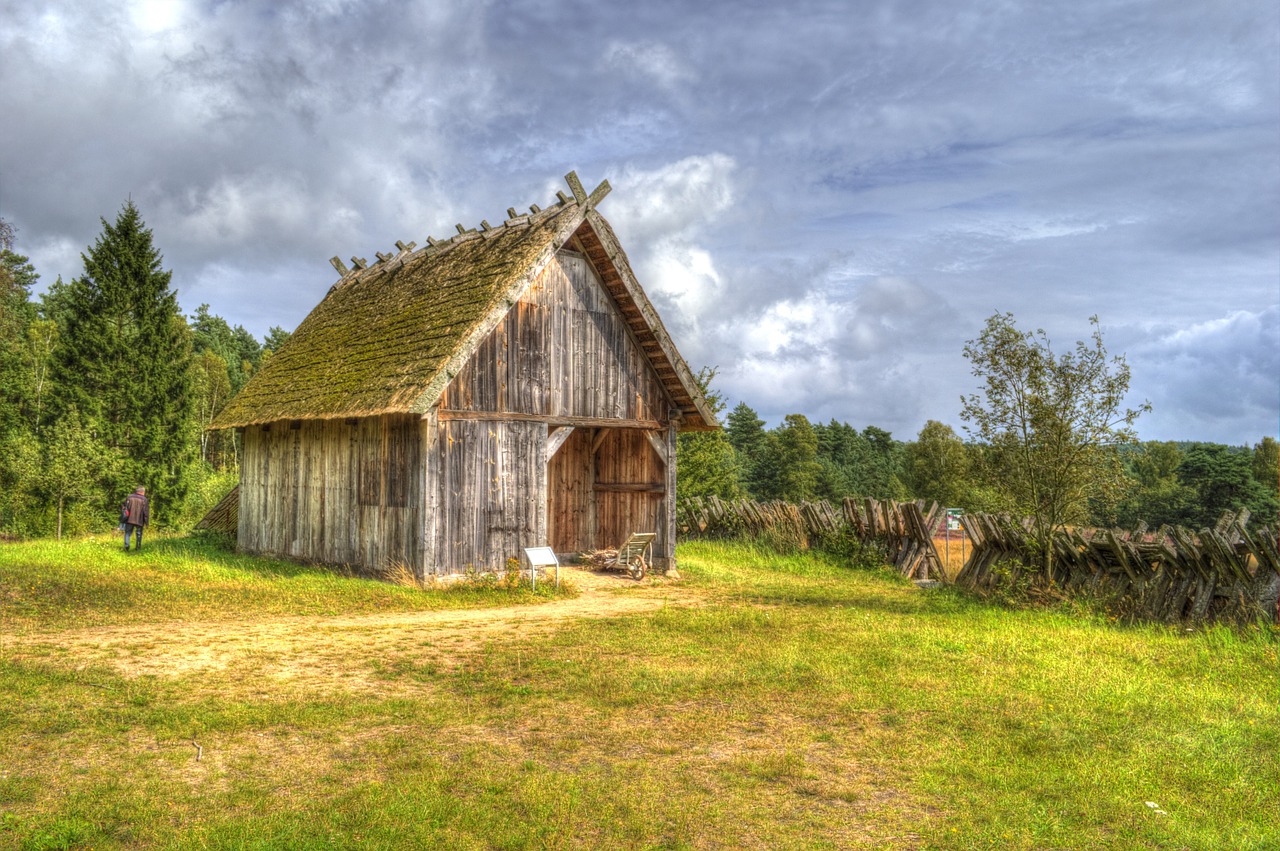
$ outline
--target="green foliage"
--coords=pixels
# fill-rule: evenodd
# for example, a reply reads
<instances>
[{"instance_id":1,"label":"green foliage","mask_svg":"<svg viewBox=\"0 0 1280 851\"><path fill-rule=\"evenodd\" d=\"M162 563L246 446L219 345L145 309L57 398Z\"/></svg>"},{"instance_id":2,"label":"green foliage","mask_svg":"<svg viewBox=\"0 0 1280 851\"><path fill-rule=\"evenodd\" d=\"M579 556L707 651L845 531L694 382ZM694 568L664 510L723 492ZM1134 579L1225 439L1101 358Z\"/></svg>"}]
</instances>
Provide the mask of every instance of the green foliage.
<instances>
[{"instance_id":1,"label":"green foliage","mask_svg":"<svg viewBox=\"0 0 1280 851\"><path fill-rule=\"evenodd\" d=\"M739 479L738 461L733 446L723 429L708 432L692 432L679 434L677 438L677 494L681 497L693 496L702 497L716 496L725 499L737 499L743 494ZM717 372L716 367L704 367L694 376L713 414L718 419L725 406L723 395L711 386Z\"/></svg>"},{"instance_id":2,"label":"green foliage","mask_svg":"<svg viewBox=\"0 0 1280 851\"><path fill-rule=\"evenodd\" d=\"M773 459L775 490L769 497L791 502L800 502L812 500L816 497L821 466L818 462L818 442L816 433L806 417L801 414L787 414L781 427L770 434Z\"/></svg>"},{"instance_id":3,"label":"green foliage","mask_svg":"<svg viewBox=\"0 0 1280 851\"><path fill-rule=\"evenodd\" d=\"M1270 436L1264 436L1260 442L1254 445L1252 456L1252 473L1255 480L1272 496L1280 498L1280 442Z\"/></svg>"},{"instance_id":4,"label":"green foliage","mask_svg":"<svg viewBox=\"0 0 1280 851\"><path fill-rule=\"evenodd\" d=\"M1150 408L1122 409L1131 374L1123 357L1108 357L1095 316L1089 320L1094 329L1089 342L1078 341L1073 351L1056 356L1044 331L1022 332L1016 328L1012 314L995 314L990 317L979 337L968 342L963 350L975 376L982 381L982 393L963 397L962 417L970 434L987 445L983 472L1004 497L1011 512L1030 518L1042 565L1047 566L1050 557L1049 544L1055 532L1088 519L1091 499L1106 506L1120 496L1124 480L1118 457L1110 448L1136 440L1132 426L1141 412Z\"/></svg>"},{"instance_id":5,"label":"green foliage","mask_svg":"<svg viewBox=\"0 0 1280 851\"><path fill-rule=\"evenodd\" d=\"M28 429L12 428L6 432L0 434L0 532L23 537L41 532L36 514L39 503L37 484L41 463L41 448L37 439Z\"/></svg>"},{"instance_id":6,"label":"green foliage","mask_svg":"<svg viewBox=\"0 0 1280 851\"><path fill-rule=\"evenodd\" d=\"M921 430L915 441L906 447L907 468L912 491L917 498L935 501L944 506L962 507L968 503L969 480L971 472L971 458L962 441L948 425L930 419Z\"/></svg>"},{"instance_id":7,"label":"green foliage","mask_svg":"<svg viewBox=\"0 0 1280 851\"><path fill-rule=\"evenodd\" d=\"M202 304L191 318L190 325L193 335L193 353L198 356L209 352L221 359L229 387L229 394L233 395L241 389L261 363L262 347L240 324L232 328L221 316L211 315L208 304Z\"/></svg>"},{"instance_id":8,"label":"green foliage","mask_svg":"<svg viewBox=\"0 0 1280 851\"><path fill-rule=\"evenodd\" d=\"M87 430L106 450L124 457L97 487L97 504L104 513L137 484L145 484L152 498L153 516L163 524L166 510L181 503L188 485L187 472L196 452L191 383L191 333L177 306L176 295L170 288L171 273L161 269L161 257L136 207L129 201L112 224L102 219L103 233L83 257L86 272L57 297L56 317L61 326L52 362L54 417L61 418L74 408L84 417Z\"/></svg>"},{"instance_id":9,"label":"green foliage","mask_svg":"<svg viewBox=\"0 0 1280 851\"><path fill-rule=\"evenodd\" d=\"M904 447L886 431L871 425L861 432L846 423L811 424L802 414L789 414L778 428L766 431L763 420L746 403L740 403L728 416L727 433L739 460L741 481L747 494L755 500L784 499L792 501L822 499L837 502L848 496L870 496L878 498L903 499L908 495L903 481Z\"/></svg>"},{"instance_id":10,"label":"green foliage","mask_svg":"<svg viewBox=\"0 0 1280 851\"><path fill-rule=\"evenodd\" d=\"M123 461L115 452L96 441L85 426L77 409L73 406L54 424L45 449L44 461L38 477L41 489L56 509L56 537L62 538L64 514L68 502L79 502L91 498L97 489L97 483L110 475Z\"/></svg>"},{"instance_id":11,"label":"green foliage","mask_svg":"<svg viewBox=\"0 0 1280 851\"><path fill-rule=\"evenodd\" d=\"M836 503L848 496L900 499L906 498L907 490L903 482L904 447L889 432L874 426L869 426L859 432L849 424L833 420L826 425L818 424L813 426L818 442L818 461L822 468L817 489L817 496Z\"/></svg>"},{"instance_id":12,"label":"green foliage","mask_svg":"<svg viewBox=\"0 0 1280 851\"><path fill-rule=\"evenodd\" d=\"M1130 479L1126 493L1117 506L1113 517L1107 517L1104 512L1096 511L1090 521L1097 526L1117 525L1123 528L1134 528L1140 521L1157 528L1161 524L1187 525L1189 516L1194 512L1195 491L1180 478L1179 469L1183 459L1183 453L1176 443L1151 441L1139 445L1123 455L1127 473Z\"/></svg>"},{"instance_id":13,"label":"green foliage","mask_svg":"<svg viewBox=\"0 0 1280 851\"><path fill-rule=\"evenodd\" d=\"M1196 444L1187 451L1178 467L1178 475L1195 493L1194 506L1187 518L1187 524L1196 527L1210 526L1227 510L1236 511L1245 506L1259 518L1275 518L1280 509L1280 502L1254 477L1250 454L1217 444Z\"/></svg>"},{"instance_id":14,"label":"green foliage","mask_svg":"<svg viewBox=\"0 0 1280 851\"><path fill-rule=\"evenodd\" d=\"M738 477L742 487L752 498L759 499L766 489L764 482L766 478L768 440L763 421L745 402L741 402L727 415L725 433L735 453L738 465Z\"/></svg>"},{"instance_id":15,"label":"green foliage","mask_svg":"<svg viewBox=\"0 0 1280 851\"><path fill-rule=\"evenodd\" d=\"M237 445L235 433L226 430L212 431L207 430L213 418L229 400L233 392L226 361L214 351L206 349L195 356L193 363L192 382L196 422L198 426L201 462L223 469L235 463Z\"/></svg>"},{"instance_id":16,"label":"green foliage","mask_svg":"<svg viewBox=\"0 0 1280 851\"><path fill-rule=\"evenodd\" d=\"M32 387L27 364L27 341L28 329L35 318L35 310L30 300L30 289L38 278L26 257L13 253L7 244L0 244L0 434L7 433L28 419L31 402Z\"/></svg>"},{"instance_id":17,"label":"green foliage","mask_svg":"<svg viewBox=\"0 0 1280 851\"><path fill-rule=\"evenodd\" d=\"M262 353L264 358L269 355L279 350L291 337L291 333L278 326L271 326L269 329L262 345Z\"/></svg>"}]
</instances>

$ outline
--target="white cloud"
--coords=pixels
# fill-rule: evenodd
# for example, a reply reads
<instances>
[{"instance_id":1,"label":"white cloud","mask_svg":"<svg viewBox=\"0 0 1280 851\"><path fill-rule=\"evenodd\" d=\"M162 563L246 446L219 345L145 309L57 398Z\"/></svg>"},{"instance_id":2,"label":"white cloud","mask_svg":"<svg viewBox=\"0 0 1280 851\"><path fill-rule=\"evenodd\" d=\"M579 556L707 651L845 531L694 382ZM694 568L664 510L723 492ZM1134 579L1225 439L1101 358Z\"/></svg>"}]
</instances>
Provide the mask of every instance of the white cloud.
<instances>
[{"instance_id":1,"label":"white cloud","mask_svg":"<svg viewBox=\"0 0 1280 851\"><path fill-rule=\"evenodd\" d=\"M32 256L44 280L80 273L79 254L129 195L143 212L189 309L203 300L233 323L288 325L313 305L332 279L324 258L370 254L533 202L546 205L571 167L588 180L607 177L616 189L603 208L681 350L694 366L719 363L726 389L763 411L801 411L912 432L927 418L951 420L967 374L960 350L991 310L1011 310L1022 324L1071 340L1093 312L1129 332L1135 389L1158 406L1141 428L1213 440L1276 423L1274 322L1279 256L1280 5L1262 0L1217 5L1178 0L1031 4L910 2L851 16L840 4L674 3L614 5L587 16L566 0L513 4L450 2L201 3L146 0L7 2L0 34L0 112L7 120L0 152L0 214L19 226L19 250ZM1213 375L1234 390L1215 400Z\"/></svg>"},{"instance_id":2,"label":"white cloud","mask_svg":"<svg viewBox=\"0 0 1280 851\"><path fill-rule=\"evenodd\" d=\"M614 41L605 48L604 55L605 62L625 72L633 72L652 79L663 88L673 90L692 81L694 76L692 69L667 45L654 42L631 43Z\"/></svg>"}]
</instances>

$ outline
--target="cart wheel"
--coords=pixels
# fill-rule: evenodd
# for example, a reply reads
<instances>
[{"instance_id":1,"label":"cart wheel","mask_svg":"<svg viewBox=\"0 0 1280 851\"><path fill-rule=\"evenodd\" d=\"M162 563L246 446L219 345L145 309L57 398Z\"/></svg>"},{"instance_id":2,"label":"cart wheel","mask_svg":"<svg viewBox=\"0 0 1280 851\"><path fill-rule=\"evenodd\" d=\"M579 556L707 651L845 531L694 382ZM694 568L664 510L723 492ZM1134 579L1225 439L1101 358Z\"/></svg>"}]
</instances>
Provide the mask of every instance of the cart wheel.
<instances>
[{"instance_id":1,"label":"cart wheel","mask_svg":"<svg viewBox=\"0 0 1280 851\"><path fill-rule=\"evenodd\" d=\"M638 557L630 566L629 571L632 577L638 581L642 580L645 575L647 567L646 563L643 557Z\"/></svg>"}]
</instances>

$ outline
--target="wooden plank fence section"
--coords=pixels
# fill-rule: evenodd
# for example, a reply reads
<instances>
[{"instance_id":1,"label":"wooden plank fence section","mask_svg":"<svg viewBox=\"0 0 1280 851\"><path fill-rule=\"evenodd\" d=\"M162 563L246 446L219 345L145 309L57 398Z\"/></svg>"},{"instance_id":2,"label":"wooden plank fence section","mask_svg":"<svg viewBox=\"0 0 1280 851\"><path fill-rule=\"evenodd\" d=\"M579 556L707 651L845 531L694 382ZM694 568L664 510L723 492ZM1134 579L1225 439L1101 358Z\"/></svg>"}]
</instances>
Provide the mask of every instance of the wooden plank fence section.
<instances>
[{"instance_id":1,"label":"wooden plank fence section","mask_svg":"<svg viewBox=\"0 0 1280 851\"><path fill-rule=\"evenodd\" d=\"M1055 586L1069 594L1090 593L1115 597L1124 613L1140 619L1173 623L1227 622L1245 624L1276 616L1280 581L1280 550L1274 524L1249 530L1247 509L1237 513L1227 512L1214 526L1195 533L1185 528L1164 526L1151 535L1144 524L1131 531L1083 529L1060 532L1052 541L1053 555L1047 575L1035 567L1033 544L1026 525L1005 515L971 514L962 519L973 546L972 553L955 580L956 584L982 593L1022 583Z\"/></svg>"},{"instance_id":2,"label":"wooden plank fence section","mask_svg":"<svg viewBox=\"0 0 1280 851\"><path fill-rule=\"evenodd\" d=\"M238 529L239 488L238 484L221 500L195 525L194 529L217 532L235 537Z\"/></svg>"},{"instance_id":3,"label":"wooden plank fence section","mask_svg":"<svg viewBox=\"0 0 1280 851\"><path fill-rule=\"evenodd\" d=\"M839 509L827 501L792 503L777 501L765 502L689 497L677 501L677 529L682 536L712 538L763 538L775 544L802 548L837 540L848 533L863 543L883 546L890 562L906 577L923 580L945 578L941 560L933 542L931 533L939 521L941 510L935 502L927 508L920 502L898 503L886 500L845 498Z\"/></svg>"}]
</instances>

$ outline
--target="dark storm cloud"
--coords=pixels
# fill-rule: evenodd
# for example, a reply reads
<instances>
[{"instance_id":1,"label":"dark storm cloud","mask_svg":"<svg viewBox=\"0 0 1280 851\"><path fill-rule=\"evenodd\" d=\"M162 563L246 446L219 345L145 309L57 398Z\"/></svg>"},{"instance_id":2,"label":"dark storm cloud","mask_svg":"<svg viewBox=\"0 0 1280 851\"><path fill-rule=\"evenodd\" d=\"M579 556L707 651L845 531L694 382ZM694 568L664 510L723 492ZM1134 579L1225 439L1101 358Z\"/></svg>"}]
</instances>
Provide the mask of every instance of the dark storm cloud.
<instances>
[{"instance_id":1,"label":"dark storm cloud","mask_svg":"<svg viewBox=\"0 0 1280 851\"><path fill-rule=\"evenodd\" d=\"M719 364L722 387L775 421L789 411L885 427L907 439L930 417L956 424L957 398L970 387L960 348L993 310L1011 310L1026 328L1044 327L1061 346L1088 334L1087 317L1099 313L1112 344L1129 352L1135 399L1150 398L1157 409L1141 426L1144 437L1243 440L1277 431L1276 314L1280 300L1280 12L1270 3L721 3L642 3L623 10L576 2L478 3L33 3L0 1L1 215L18 225L20 242L46 280L80 273L79 254L130 194L145 214L189 312L200 303L261 335L273 323L293 327L333 282L327 257L362 255L503 215L507 207L549 202L570 167L590 183L607 177L616 189L604 205L645 285L692 365Z\"/></svg>"}]
</instances>

